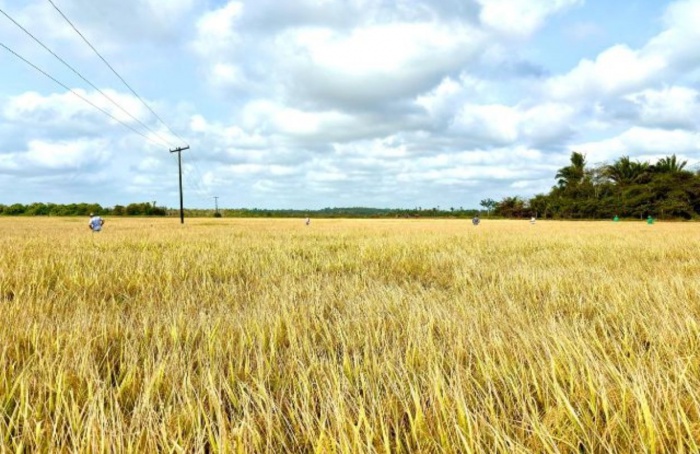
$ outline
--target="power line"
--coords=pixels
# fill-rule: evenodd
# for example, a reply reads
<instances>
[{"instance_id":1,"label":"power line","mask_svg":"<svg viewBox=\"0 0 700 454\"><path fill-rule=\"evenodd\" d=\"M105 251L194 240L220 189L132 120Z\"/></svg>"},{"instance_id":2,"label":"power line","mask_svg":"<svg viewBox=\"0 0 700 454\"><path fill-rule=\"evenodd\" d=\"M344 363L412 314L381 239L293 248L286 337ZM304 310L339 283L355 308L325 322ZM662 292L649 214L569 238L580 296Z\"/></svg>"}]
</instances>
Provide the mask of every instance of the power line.
<instances>
[{"instance_id":1,"label":"power line","mask_svg":"<svg viewBox=\"0 0 700 454\"><path fill-rule=\"evenodd\" d=\"M53 7L103 62L112 72L129 90L154 116L171 134L186 144L188 142L175 132L143 99L126 81L89 41L63 12L52 0L48 0ZM210 192L200 184L197 178L193 178L196 187L195 191L207 194ZM199 174L199 178L204 179L196 164L196 156L192 154L193 159L192 164L196 173ZM190 172L185 171L185 176L191 179Z\"/></svg>"},{"instance_id":2,"label":"power line","mask_svg":"<svg viewBox=\"0 0 700 454\"><path fill-rule=\"evenodd\" d=\"M155 145L160 146L173 144L169 140L164 138L125 109L109 96L91 82L76 69L53 51L14 19L0 7L0 12L9 20L76 75L119 109L142 126L152 137L147 136L130 125L120 120L109 112L98 106L84 96L72 89L7 46L0 42L0 46L28 65L94 108ZM184 142L186 141L172 130L115 70L51 0L48 0L52 5L110 69L146 108L175 136ZM185 176L194 182L194 191L203 194L210 194L209 190L203 187L197 178L192 179L190 172L185 171ZM198 175L203 180L195 161L193 161L194 170ZM157 138L161 144L154 141L153 137ZM208 197L200 196L202 200ZM175 156L172 157L177 160Z\"/></svg>"},{"instance_id":3,"label":"power line","mask_svg":"<svg viewBox=\"0 0 700 454\"><path fill-rule=\"evenodd\" d=\"M188 143L184 139L172 130L150 106L149 106L109 63L67 17L61 10L52 0L47 0L54 8L73 29L93 51L120 80L143 105L176 137L184 143Z\"/></svg>"},{"instance_id":4,"label":"power line","mask_svg":"<svg viewBox=\"0 0 700 454\"><path fill-rule=\"evenodd\" d=\"M127 115L137 122L149 132L159 139L167 146L172 145L140 120L130 113L105 93L86 78L78 71L48 47L47 46L13 18L0 8L0 13L4 15L9 20L53 56L90 86L98 92L105 98Z\"/></svg>"},{"instance_id":5,"label":"power line","mask_svg":"<svg viewBox=\"0 0 700 454\"><path fill-rule=\"evenodd\" d=\"M0 42L0 46L28 65L68 91L85 102L130 130L146 139L150 142L160 147L162 144L154 141L153 139L147 136L130 125L120 120L110 113L95 104L88 99L55 78L4 44L5 43Z\"/></svg>"},{"instance_id":6,"label":"power line","mask_svg":"<svg viewBox=\"0 0 700 454\"><path fill-rule=\"evenodd\" d=\"M193 181L194 181L198 191L203 194L210 197L212 195L210 191L199 182L204 180L204 176L200 170L197 164L196 159L196 154L192 152L190 162L195 175L191 175L190 172L186 172L186 176L191 176Z\"/></svg>"}]
</instances>

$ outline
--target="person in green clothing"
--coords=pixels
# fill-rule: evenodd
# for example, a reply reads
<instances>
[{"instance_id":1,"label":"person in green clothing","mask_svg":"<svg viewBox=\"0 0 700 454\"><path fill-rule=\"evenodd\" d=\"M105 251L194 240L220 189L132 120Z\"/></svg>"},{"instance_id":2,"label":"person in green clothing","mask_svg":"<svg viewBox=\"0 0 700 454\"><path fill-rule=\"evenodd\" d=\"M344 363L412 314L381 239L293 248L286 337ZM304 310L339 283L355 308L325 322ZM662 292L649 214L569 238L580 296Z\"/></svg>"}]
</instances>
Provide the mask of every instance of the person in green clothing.
<instances>
[{"instance_id":1,"label":"person in green clothing","mask_svg":"<svg viewBox=\"0 0 700 454\"><path fill-rule=\"evenodd\" d=\"M618 215L615 215L613 219L614 222L619 222L619 218Z\"/></svg>"},{"instance_id":2,"label":"person in green clothing","mask_svg":"<svg viewBox=\"0 0 700 454\"><path fill-rule=\"evenodd\" d=\"M651 215L648 215L647 221L646 221L648 225L652 225L654 222L654 220Z\"/></svg>"}]
</instances>

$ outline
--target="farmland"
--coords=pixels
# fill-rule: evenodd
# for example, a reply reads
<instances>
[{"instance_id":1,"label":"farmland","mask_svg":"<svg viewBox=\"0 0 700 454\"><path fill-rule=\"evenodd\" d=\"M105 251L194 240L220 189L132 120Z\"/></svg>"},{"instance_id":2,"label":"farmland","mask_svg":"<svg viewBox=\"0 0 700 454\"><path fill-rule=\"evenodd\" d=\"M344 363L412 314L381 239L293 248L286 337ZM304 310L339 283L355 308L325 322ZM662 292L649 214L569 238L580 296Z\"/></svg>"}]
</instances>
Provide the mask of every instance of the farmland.
<instances>
[{"instance_id":1,"label":"farmland","mask_svg":"<svg viewBox=\"0 0 700 454\"><path fill-rule=\"evenodd\" d=\"M1 451L180 452L695 452L700 450L700 241L697 223L569 222L484 221L478 228L459 220L313 220L308 228L301 220L191 219L183 227L174 219L107 219L104 232L91 234L83 218L0 218L0 447Z\"/></svg>"}]
</instances>

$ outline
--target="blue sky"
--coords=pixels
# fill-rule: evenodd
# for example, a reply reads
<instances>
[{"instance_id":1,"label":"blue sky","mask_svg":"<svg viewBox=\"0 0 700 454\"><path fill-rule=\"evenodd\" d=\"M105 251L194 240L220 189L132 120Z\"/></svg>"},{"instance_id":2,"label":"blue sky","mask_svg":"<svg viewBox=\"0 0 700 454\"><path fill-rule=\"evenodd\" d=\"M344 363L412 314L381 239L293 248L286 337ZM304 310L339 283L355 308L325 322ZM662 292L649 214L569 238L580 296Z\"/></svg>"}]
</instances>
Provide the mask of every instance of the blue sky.
<instances>
[{"instance_id":1,"label":"blue sky","mask_svg":"<svg viewBox=\"0 0 700 454\"><path fill-rule=\"evenodd\" d=\"M477 207L481 199L546 192L553 184L557 168L565 165L572 150L583 152L591 163L609 162L623 155L649 161L674 152L695 168L700 160L700 55L695 48L700 39L700 0L655 1L549 0L258 0L254 1L160 0L53 0L166 124L160 123L100 61L46 0L0 0L0 7L147 127L148 131L69 71L6 18L0 15L0 41L148 138L135 134L0 48L0 202L95 202L108 206L154 200L169 207L178 205L177 162L168 149L183 143L168 127L192 147L184 153L186 207L211 207L217 195L220 206L313 209L336 206L409 207Z\"/></svg>"}]
</instances>

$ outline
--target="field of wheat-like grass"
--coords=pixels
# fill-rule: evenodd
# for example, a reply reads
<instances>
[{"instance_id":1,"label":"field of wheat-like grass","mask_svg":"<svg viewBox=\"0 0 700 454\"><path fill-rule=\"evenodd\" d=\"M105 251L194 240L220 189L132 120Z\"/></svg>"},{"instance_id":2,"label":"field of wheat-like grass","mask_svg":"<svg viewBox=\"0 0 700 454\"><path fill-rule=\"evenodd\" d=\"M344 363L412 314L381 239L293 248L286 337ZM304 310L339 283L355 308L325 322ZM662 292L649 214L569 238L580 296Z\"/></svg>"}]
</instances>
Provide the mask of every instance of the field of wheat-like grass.
<instances>
[{"instance_id":1,"label":"field of wheat-like grass","mask_svg":"<svg viewBox=\"0 0 700 454\"><path fill-rule=\"evenodd\" d=\"M314 220L308 228L299 220L190 219L183 227L174 219L108 219L103 233L90 234L86 219L0 219L0 452L382 452L512 453L529 452L700 452L700 225L688 223L537 222L484 220L478 228L459 220Z\"/></svg>"}]
</instances>

